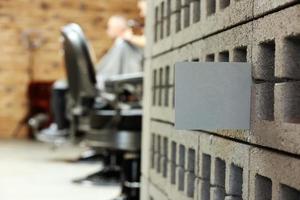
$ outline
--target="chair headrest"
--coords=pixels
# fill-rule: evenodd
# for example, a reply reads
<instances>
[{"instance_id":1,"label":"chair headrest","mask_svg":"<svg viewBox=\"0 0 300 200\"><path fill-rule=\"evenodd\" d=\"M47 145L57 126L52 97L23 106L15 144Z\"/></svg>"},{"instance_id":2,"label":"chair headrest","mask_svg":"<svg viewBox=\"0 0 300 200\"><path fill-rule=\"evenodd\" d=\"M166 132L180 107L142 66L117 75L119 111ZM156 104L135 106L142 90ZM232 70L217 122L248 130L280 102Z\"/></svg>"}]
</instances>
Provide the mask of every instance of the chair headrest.
<instances>
[{"instance_id":1,"label":"chair headrest","mask_svg":"<svg viewBox=\"0 0 300 200\"><path fill-rule=\"evenodd\" d=\"M89 48L88 42L85 37L83 32L79 25L73 23L65 26L61 29L61 33L64 39L63 42L65 61L65 65L71 94L75 102L79 101L81 96L95 96L96 94L95 86L96 82L96 78L94 69L94 65L91 58L91 52Z\"/></svg>"}]
</instances>

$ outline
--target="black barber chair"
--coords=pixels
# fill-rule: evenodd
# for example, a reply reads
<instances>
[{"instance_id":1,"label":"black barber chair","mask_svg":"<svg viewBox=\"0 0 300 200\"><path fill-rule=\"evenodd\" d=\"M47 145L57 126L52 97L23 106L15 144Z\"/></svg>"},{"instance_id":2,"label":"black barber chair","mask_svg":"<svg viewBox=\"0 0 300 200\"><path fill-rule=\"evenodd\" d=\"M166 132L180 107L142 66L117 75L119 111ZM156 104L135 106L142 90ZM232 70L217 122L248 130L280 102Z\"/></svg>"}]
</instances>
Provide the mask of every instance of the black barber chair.
<instances>
[{"instance_id":1,"label":"black barber chair","mask_svg":"<svg viewBox=\"0 0 300 200\"><path fill-rule=\"evenodd\" d=\"M95 101L98 95L98 92L95 87L96 80L92 62L87 44L85 41L84 35L80 27L76 24L71 24L63 27L62 34L64 39L63 43L64 49L65 64L69 86L69 91L68 105L69 117L71 122L71 126L70 130L71 134L71 139L76 143L81 141L86 133L90 131L90 112L94 109ZM104 159L105 160L104 164L106 165L103 170L81 179L75 180L76 183L89 182L95 184L99 184L105 182L119 182L120 176L120 171L116 165L117 160L119 161L119 155L107 155L106 149L97 146L91 147L97 155L100 153L106 155ZM105 106L110 107L106 100L102 100L97 105L98 109L103 109ZM94 154L88 157L96 157Z\"/></svg>"},{"instance_id":2,"label":"black barber chair","mask_svg":"<svg viewBox=\"0 0 300 200\"><path fill-rule=\"evenodd\" d=\"M139 193L140 151L142 110L140 105L141 100L142 76L139 74L132 77L117 76L107 82L108 92L111 92L109 99L102 97L107 95L98 92L95 87L96 83L94 68L89 49L83 33L78 25L71 24L63 28L62 33L64 40L64 44L66 67L70 90L71 102L71 113L72 117L71 124L73 137L83 132L83 140L88 146L109 152L109 163L102 171L86 178L103 183L108 183L119 175L121 176L122 184L122 194L120 199L139 199Z\"/></svg>"},{"instance_id":3,"label":"black barber chair","mask_svg":"<svg viewBox=\"0 0 300 200\"><path fill-rule=\"evenodd\" d=\"M89 118L88 114L89 110L93 107L94 101L97 96L97 91L94 87L96 83L96 78L94 75L93 63L89 53L89 49L88 44L81 45L80 41L78 37L82 38L82 40L85 40L85 37L79 25L73 23L65 27L62 31L64 39L64 50L65 64L67 75L69 87L69 95L67 107L70 112L69 116L71 123L70 129L72 142L81 142L82 137L89 127ZM107 160L107 153L105 150L96 148L90 148L90 149L81 154L77 161L103 161ZM85 60L80 57L75 57L77 53L81 55L83 54L87 57ZM85 63L85 67L79 67L81 61ZM69 41L68 37L74 38ZM82 49L78 48L82 45Z\"/></svg>"}]
</instances>

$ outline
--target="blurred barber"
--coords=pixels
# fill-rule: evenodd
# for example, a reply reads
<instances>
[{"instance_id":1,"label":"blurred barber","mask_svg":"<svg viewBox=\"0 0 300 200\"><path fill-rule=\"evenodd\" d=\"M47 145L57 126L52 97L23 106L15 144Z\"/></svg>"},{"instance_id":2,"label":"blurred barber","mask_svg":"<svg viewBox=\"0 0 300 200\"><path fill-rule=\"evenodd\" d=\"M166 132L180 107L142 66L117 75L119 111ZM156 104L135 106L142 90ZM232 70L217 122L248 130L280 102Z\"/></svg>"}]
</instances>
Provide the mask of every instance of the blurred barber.
<instances>
[{"instance_id":1,"label":"blurred barber","mask_svg":"<svg viewBox=\"0 0 300 200\"><path fill-rule=\"evenodd\" d=\"M142 48L144 48L146 44L146 39L144 34L144 30L142 30L143 34L142 35L138 35L134 34L132 30L130 29L128 29L122 36L123 39L131 43L132 44ZM147 13L147 4L146 0L139 0L137 5L139 9L140 13L140 15L144 20Z\"/></svg>"},{"instance_id":2,"label":"blurred barber","mask_svg":"<svg viewBox=\"0 0 300 200\"><path fill-rule=\"evenodd\" d=\"M143 52L142 48L124 39L123 35L131 30L127 23L127 19L122 16L117 15L112 17L108 20L107 27L107 33L110 38L114 39L114 43L108 52L100 61L97 65L97 77L98 87L100 90L104 89L104 82L112 76L116 75L125 74L136 73L142 71L142 66Z\"/></svg>"}]
</instances>

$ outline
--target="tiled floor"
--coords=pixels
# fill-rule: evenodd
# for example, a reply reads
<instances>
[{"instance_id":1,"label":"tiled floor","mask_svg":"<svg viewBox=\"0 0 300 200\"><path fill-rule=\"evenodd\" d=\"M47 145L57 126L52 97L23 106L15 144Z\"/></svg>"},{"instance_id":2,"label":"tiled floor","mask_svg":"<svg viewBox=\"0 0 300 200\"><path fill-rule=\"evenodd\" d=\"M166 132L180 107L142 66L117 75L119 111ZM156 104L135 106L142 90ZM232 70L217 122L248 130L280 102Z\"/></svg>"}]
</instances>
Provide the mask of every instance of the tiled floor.
<instances>
[{"instance_id":1,"label":"tiled floor","mask_svg":"<svg viewBox=\"0 0 300 200\"><path fill-rule=\"evenodd\" d=\"M0 141L0 200L108 200L113 198L119 193L120 189L115 186L105 186L101 187L89 186L75 185L71 183L72 179L84 176L99 169L99 164L76 164L64 161L68 159L76 158L83 149L67 146L60 148L54 151L48 146L44 144L25 141Z\"/></svg>"}]
</instances>

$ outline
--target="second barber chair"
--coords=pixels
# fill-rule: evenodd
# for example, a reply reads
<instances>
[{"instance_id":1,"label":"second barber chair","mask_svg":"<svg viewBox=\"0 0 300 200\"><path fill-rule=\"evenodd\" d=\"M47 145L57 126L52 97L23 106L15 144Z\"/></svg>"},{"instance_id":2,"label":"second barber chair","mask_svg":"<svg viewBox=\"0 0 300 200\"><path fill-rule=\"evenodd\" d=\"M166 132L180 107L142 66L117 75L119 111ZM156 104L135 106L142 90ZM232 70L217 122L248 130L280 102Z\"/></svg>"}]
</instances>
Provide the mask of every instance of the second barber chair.
<instances>
[{"instance_id":1,"label":"second barber chair","mask_svg":"<svg viewBox=\"0 0 300 200\"><path fill-rule=\"evenodd\" d=\"M64 27L62 30L66 69L68 78L71 102L70 106L72 134L74 138L79 134L83 134L83 142L89 146L109 153L109 162L102 171L86 178L103 184L109 184L112 179L120 175L122 183L122 195L117 199L139 199L140 155L141 129L142 110L141 105L141 96L142 74L126 76L121 75L114 77L106 83L110 96L96 90L96 78L88 44L80 27L75 24L71 24ZM104 98L109 96L112 98Z\"/></svg>"}]
</instances>

